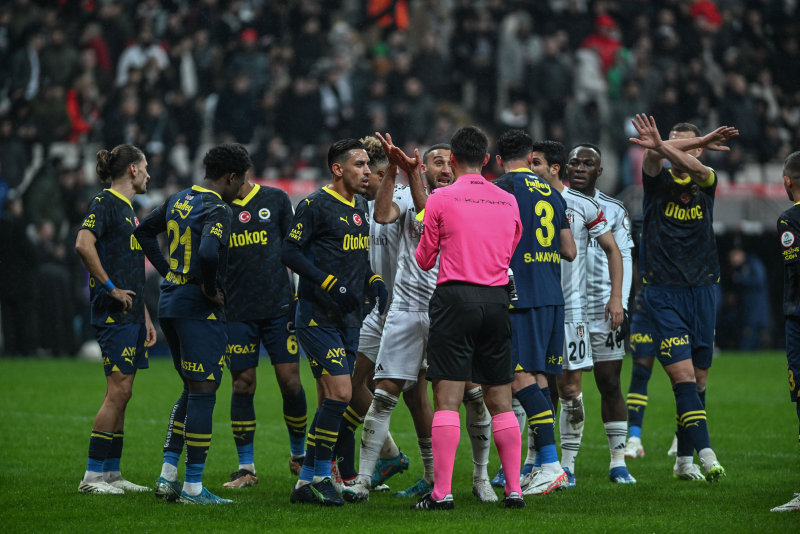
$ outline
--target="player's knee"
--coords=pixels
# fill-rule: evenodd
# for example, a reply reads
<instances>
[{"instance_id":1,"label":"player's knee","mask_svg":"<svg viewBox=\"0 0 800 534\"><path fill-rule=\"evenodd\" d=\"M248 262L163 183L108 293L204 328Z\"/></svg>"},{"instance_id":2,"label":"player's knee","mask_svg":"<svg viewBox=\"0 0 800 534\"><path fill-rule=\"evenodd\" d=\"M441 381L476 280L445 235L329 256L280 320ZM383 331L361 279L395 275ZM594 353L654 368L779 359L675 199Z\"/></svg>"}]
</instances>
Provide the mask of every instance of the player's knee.
<instances>
[{"instance_id":1,"label":"player's knee","mask_svg":"<svg viewBox=\"0 0 800 534\"><path fill-rule=\"evenodd\" d=\"M647 368L646 366L636 362L634 362L632 370L632 376L634 380L642 381L647 382L651 378L652 370Z\"/></svg>"},{"instance_id":2,"label":"player's knee","mask_svg":"<svg viewBox=\"0 0 800 534\"><path fill-rule=\"evenodd\" d=\"M251 395L255 393L256 389L256 382L252 381L242 378L238 378L233 381L232 388L234 394L241 395Z\"/></svg>"},{"instance_id":3,"label":"player's knee","mask_svg":"<svg viewBox=\"0 0 800 534\"><path fill-rule=\"evenodd\" d=\"M292 397L298 395L302 390L302 384L299 376L284 377L283 380L279 382L279 386L282 396L287 397Z\"/></svg>"}]
</instances>

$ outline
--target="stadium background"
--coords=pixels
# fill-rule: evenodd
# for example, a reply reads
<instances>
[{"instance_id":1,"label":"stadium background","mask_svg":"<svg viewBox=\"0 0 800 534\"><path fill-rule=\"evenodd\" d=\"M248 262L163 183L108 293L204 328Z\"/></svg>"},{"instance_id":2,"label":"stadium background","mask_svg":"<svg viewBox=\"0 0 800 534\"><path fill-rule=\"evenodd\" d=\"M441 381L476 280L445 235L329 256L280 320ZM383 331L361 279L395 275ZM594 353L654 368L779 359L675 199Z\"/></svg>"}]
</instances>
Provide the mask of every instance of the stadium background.
<instances>
[{"instance_id":1,"label":"stadium background","mask_svg":"<svg viewBox=\"0 0 800 534\"><path fill-rule=\"evenodd\" d=\"M87 276L73 250L75 233L91 196L100 187L93 172L96 150L125 142L140 146L146 153L152 178L147 196L135 199L143 215L167 194L202 179L201 158L212 144L228 141L244 142L252 152L260 182L285 188L295 202L326 181L324 160L329 142L338 138L388 131L407 148L448 140L455 127L474 122L494 136L510 127L528 128L534 137L558 139L568 146L586 141L601 145L605 170L599 187L623 200L633 216L642 209L638 149L627 143L629 118L638 111L654 115L664 135L674 122L692 121L706 131L722 123L738 127L741 133L729 153L707 154L706 162L720 172L715 218L723 275L717 340L723 349L739 348L741 328L765 316L769 321L763 342L774 348L784 344L780 303L782 279L774 224L779 213L789 205L779 181L781 161L800 146L800 18L797 1L595 1L345 0L57 1L11 0L0 5L0 196L3 205L0 237L0 315L23 315L23 343L14 355L76 355L93 334L88 325ZM735 268L727 259L735 247L760 260L764 270ZM149 299L157 298L157 276L150 274ZM497 167L487 167L486 175L498 175Z\"/></svg>"}]
</instances>

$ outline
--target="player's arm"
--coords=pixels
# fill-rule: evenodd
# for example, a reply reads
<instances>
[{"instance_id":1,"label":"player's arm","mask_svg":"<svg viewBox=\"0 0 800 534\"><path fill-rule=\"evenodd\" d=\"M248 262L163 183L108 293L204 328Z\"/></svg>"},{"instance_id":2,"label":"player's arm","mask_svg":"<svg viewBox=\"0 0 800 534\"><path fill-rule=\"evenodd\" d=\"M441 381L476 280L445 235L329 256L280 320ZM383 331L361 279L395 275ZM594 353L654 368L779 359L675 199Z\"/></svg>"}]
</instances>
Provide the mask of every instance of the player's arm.
<instances>
[{"instance_id":1,"label":"player's arm","mask_svg":"<svg viewBox=\"0 0 800 534\"><path fill-rule=\"evenodd\" d=\"M661 138L653 117L638 113L632 121L641 138L631 138L631 141L647 149L644 154L642 168L645 174L649 176L657 176L663 166L661 160L665 158L675 165L686 171L692 180L702 187L706 187L713 182L714 174L710 168L704 165L696 158L680 149L673 143L664 142ZM658 159L658 164L653 160Z\"/></svg>"},{"instance_id":2,"label":"player's arm","mask_svg":"<svg viewBox=\"0 0 800 534\"><path fill-rule=\"evenodd\" d=\"M137 240L142 248L146 256L162 277L165 277L169 270L169 264L162 252L157 239L158 235L166 231L166 221L165 216L167 201L157 208L146 217L134 231L134 236Z\"/></svg>"},{"instance_id":3,"label":"player's arm","mask_svg":"<svg viewBox=\"0 0 800 534\"><path fill-rule=\"evenodd\" d=\"M400 211L399 207L392 199L395 186L397 171L397 165L390 163L382 180L379 185L378 190L376 194L373 212L373 217L375 221L381 224L390 224L395 222L400 216Z\"/></svg>"},{"instance_id":4,"label":"player's arm","mask_svg":"<svg viewBox=\"0 0 800 534\"><path fill-rule=\"evenodd\" d=\"M97 237L92 231L85 228L81 228L77 235L75 248L83 263L90 274L99 286L104 287L109 296L122 304L124 312L132 308L132 298L135 294L133 290L119 288L114 285L107 273L103 267L96 248Z\"/></svg>"},{"instance_id":5,"label":"player's arm","mask_svg":"<svg viewBox=\"0 0 800 534\"><path fill-rule=\"evenodd\" d=\"M424 209L428 196L423 186L419 170L421 159L418 149L415 148L413 158L404 153L400 148L394 145L390 134L387 132L385 137L376 132L391 165L395 165L404 171L408 177L412 200L418 214Z\"/></svg>"},{"instance_id":6,"label":"player's arm","mask_svg":"<svg viewBox=\"0 0 800 534\"><path fill-rule=\"evenodd\" d=\"M146 330L145 347L151 347L155 345L157 339L157 335L156 330L150 316L146 305L144 305L145 324Z\"/></svg>"},{"instance_id":7,"label":"player's arm","mask_svg":"<svg viewBox=\"0 0 800 534\"><path fill-rule=\"evenodd\" d=\"M560 253L562 259L571 262L577 257L577 248L570 227L568 226L560 229Z\"/></svg>"},{"instance_id":8,"label":"player's arm","mask_svg":"<svg viewBox=\"0 0 800 534\"><path fill-rule=\"evenodd\" d=\"M202 281L201 288L206 297L219 307L224 309L224 293L217 283L217 279L220 267L220 252L224 245L230 239L230 229L232 213L228 205L220 203L216 205L204 222L198 249L198 259Z\"/></svg>"},{"instance_id":9,"label":"player's arm","mask_svg":"<svg viewBox=\"0 0 800 534\"><path fill-rule=\"evenodd\" d=\"M622 303L623 266L621 253L611 232L607 231L596 238L597 242L607 255L609 268L609 272L611 283L611 295L607 304L605 316L606 320L610 317L612 322L612 328L615 329L622 323L624 316L624 311Z\"/></svg>"},{"instance_id":10,"label":"player's arm","mask_svg":"<svg viewBox=\"0 0 800 534\"><path fill-rule=\"evenodd\" d=\"M420 241L415 251L415 258L420 268L426 271L432 269L435 264L439 251L439 235L438 216L436 206L436 201L428 203L424 213L423 222L423 229ZM440 195L434 195L435 198Z\"/></svg>"}]
</instances>

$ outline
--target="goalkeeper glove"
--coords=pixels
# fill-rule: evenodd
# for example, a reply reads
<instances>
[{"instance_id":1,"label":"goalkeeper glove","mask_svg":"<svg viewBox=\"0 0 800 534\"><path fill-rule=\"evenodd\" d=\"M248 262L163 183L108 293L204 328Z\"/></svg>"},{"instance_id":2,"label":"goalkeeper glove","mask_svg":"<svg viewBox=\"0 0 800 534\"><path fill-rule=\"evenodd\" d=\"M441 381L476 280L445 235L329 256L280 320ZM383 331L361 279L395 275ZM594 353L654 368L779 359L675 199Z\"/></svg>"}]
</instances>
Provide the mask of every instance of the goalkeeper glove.
<instances>
[{"instance_id":1,"label":"goalkeeper glove","mask_svg":"<svg viewBox=\"0 0 800 534\"><path fill-rule=\"evenodd\" d=\"M339 279L330 273L322 283L321 286L330 296L343 313L349 313L357 309L359 305L359 300L348 290L349 289L337 280Z\"/></svg>"}]
</instances>

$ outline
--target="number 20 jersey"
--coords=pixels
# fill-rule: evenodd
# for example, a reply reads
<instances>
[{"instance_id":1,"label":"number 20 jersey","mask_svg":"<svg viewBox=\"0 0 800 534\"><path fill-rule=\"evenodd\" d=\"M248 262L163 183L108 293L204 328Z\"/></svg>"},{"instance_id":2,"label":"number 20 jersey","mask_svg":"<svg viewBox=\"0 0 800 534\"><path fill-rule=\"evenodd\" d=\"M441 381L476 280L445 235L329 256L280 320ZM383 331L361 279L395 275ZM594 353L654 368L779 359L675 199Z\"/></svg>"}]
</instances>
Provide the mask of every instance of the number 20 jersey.
<instances>
[{"instance_id":1,"label":"number 20 jersey","mask_svg":"<svg viewBox=\"0 0 800 534\"><path fill-rule=\"evenodd\" d=\"M217 275L217 284L221 289L227 260L227 246L230 236L232 210L216 192L196 185L171 196L143 221L142 225L154 225L154 233L167 232L167 238L169 270L161 285L158 313L160 318L188 318L224 320L224 312L217 308L201 291L202 274L198 253L201 239L218 239L220 243L220 256Z\"/></svg>"}]
</instances>

